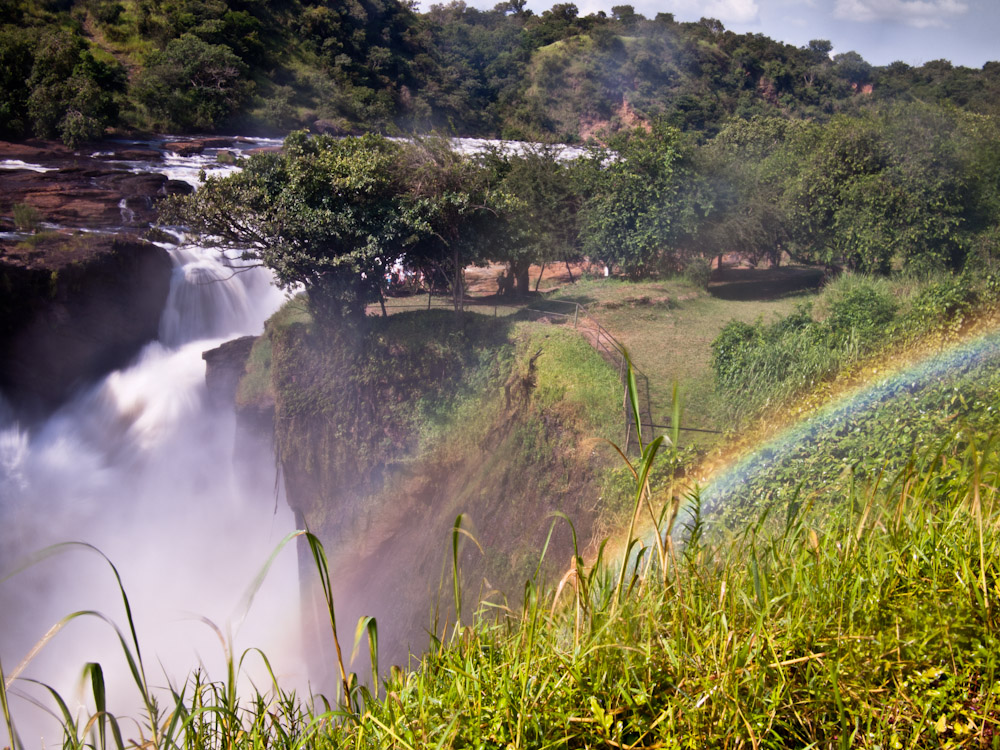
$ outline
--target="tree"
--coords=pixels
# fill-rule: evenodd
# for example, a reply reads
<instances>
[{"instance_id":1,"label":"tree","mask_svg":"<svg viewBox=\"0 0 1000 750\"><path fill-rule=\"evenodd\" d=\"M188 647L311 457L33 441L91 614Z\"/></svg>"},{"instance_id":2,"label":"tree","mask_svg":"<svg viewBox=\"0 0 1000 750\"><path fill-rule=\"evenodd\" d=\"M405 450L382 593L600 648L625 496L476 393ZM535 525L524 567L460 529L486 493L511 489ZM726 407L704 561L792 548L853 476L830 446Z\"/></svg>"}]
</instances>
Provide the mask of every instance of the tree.
<instances>
[{"instance_id":1,"label":"tree","mask_svg":"<svg viewBox=\"0 0 1000 750\"><path fill-rule=\"evenodd\" d=\"M520 154L496 155L501 164L504 184L511 195L516 196L521 206L512 215L513 226L507 250L501 257L506 257L509 277L515 281L517 293L522 294L529 292L529 267L533 263L567 262L580 255L578 220L581 196L574 182L572 168L561 160L559 148L541 145L527 150Z\"/></svg>"},{"instance_id":2,"label":"tree","mask_svg":"<svg viewBox=\"0 0 1000 750\"><path fill-rule=\"evenodd\" d=\"M383 275L403 250L412 233L404 201L408 183L400 169L402 146L376 135L341 139L324 136L310 137L302 130L287 137L282 153L251 155L239 173L223 178L209 178L195 194L165 200L161 221L183 223L197 234L210 236L220 248L239 252L244 259L258 261L273 270L281 287L305 286L313 313L326 320L357 321L364 316L366 304L378 299Z\"/></svg>"},{"instance_id":3,"label":"tree","mask_svg":"<svg viewBox=\"0 0 1000 750\"><path fill-rule=\"evenodd\" d=\"M678 267L677 240L694 225L694 220L703 208L697 189L699 185L689 166L689 158L678 130L660 123L647 131L641 128L620 133L610 140L608 149L596 149L589 158L587 196L582 209L582 230L584 251L590 256L618 266L631 278L644 277L663 267Z\"/></svg>"},{"instance_id":4,"label":"tree","mask_svg":"<svg viewBox=\"0 0 1000 750\"><path fill-rule=\"evenodd\" d=\"M765 257L776 265L791 231L791 218L783 196L785 183L798 167L790 156L785 142L801 125L780 117L755 117L749 120L733 120L708 144L699 151L699 171L714 187L714 204L712 213L700 224L695 241L700 249L714 256L734 251L754 265Z\"/></svg>"},{"instance_id":5,"label":"tree","mask_svg":"<svg viewBox=\"0 0 1000 750\"><path fill-rule=\"evenodd\" d=\"M125 90L125 70L120 64L96 59L81 36L66 30L51 30L42 33L34 50L30 75L27 80L27 115L36 136L47 138L60 137L66 144L74 147L84 141L98 139L103 136L105 128L116 121L118 116L118 96Z\"/></svg>"},{"instance_id":6,"label":"tree","mask_svg":"<svg viewBox=\"0 0 1000 750\"><path fill-rule=\"evenodd\" d=\"M510 216L520 203L504 188L496 165L487 164L488 155L468 157L455 153L443 139L424 139L407 150L405 170L410 180L406 206L413 232L406 256L407 264L426 270L435 271L449 280L456 312L462 309L464 297L464 269L468 265L502 257L512 238Z\"/></svg>"},{"instance_id":7,"label":"tree","mask_svg":"<svg viewBox=\"0 0 1000 750\"><path fill-rule=\"evenodd\" d=\"M171 41L163 51L152 54L134 86L134 96L146 109L150 116L162 129L189 131L215 129L238 110L252 95L255 85L247 78L248 72L247 66L228 46L208 43L191 34L186 34Z\"/></svg>"},{"instance_id":8,"label":"tree","mask_svg":"<svg viewBox=\"0 0 1000 750\"><path fill-rule=\"evenodd\" d=\"M388 269L399 259L415 267L439 269L451 279L457 306L463 297L462 268L484 257L494 235L488 226L498 218L505 199L484 177L486 170L436 141L433 145L400 143L375 135L339 139L297 131L286 138L282 152L250 156L239 173L223 178L210 178L195 194L167 199L160 221L182 223L222 248L271 268L282 288L304 287L316 318L359 325L368 304L381 299Z\"/></svg>"},{"instance_id":9,"label":"tree","mask_svg":"<svg viewBox=\"0 0 1000 750\"><path fill-rule=\"evenodd\" d=\"M802 167L789 182L785 197L795 218L792 246L801 258L824 263L841 263L868 272L886 272L896 260L917 271L960 267L964 259L966 226L976 227L977 221L973 216L979 187L972 177L969 154L979 151L963 132L963 119L932 106L916 103L858 117L838 116L825 125L801 130L795 148Z\"/></svg>"},{"instance_id":10,"label":"tree","mask_svg":"<svg viewBox=\"0 0 1000 750\"><path fill-rule=\"evenodd\" d=\"M31 74L33 60L34 38L28 30L9 25L0 27L0 138L21 138L29 132L28 108L28 92L25 83Z\"/></svg>"}]
</instances>

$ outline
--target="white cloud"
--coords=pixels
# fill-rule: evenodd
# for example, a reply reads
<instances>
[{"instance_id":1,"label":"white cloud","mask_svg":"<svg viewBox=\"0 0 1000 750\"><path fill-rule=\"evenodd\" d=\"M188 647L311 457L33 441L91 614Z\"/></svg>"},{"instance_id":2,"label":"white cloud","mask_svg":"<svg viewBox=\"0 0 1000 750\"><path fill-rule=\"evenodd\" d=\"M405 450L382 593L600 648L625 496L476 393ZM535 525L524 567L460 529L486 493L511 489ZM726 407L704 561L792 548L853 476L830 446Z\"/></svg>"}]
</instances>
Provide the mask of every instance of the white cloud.
<instances>
[{"instance_id":1,"label":"white cloud","mask_svg":"<svg viewBox=\"0 0 1000 750\"><path fill-rule=\"evenodd\" d=\"M679 20L697 19L702 17L719 19L727 28L730 24L741 24L756 23L759 19L759 6L757 0L669 0L665 3L660 0L631 0L637 11L651 18L658 12L664 11L676 14ZM577 3L583 13L584 7L605 7L630 0L584 0Z\"/></svg>"},{"instance_id":2,"label":"white cloud","mask_svg":"<svg viewBox=\"0 0 1000 750\"><path fill-rule=\"evenodd\" d=\"M725 24L730 23L752 23L757 21L759 16L759 7L756 0L712 0L704 5L704 16L717 18Z\"/></svg>"},{"instance_id":3,"label":"white cloud","mask_svg":"<svg viewBox=\"0 0 1000 750\"><path fill-rule=\"evenodd\" d=\"M968 5L961 0L836 0L834 15L837 19L871 22L885 21L901 23L918 28L946 26L949 19L968 12Z\"/></svg>"}]
</instances>

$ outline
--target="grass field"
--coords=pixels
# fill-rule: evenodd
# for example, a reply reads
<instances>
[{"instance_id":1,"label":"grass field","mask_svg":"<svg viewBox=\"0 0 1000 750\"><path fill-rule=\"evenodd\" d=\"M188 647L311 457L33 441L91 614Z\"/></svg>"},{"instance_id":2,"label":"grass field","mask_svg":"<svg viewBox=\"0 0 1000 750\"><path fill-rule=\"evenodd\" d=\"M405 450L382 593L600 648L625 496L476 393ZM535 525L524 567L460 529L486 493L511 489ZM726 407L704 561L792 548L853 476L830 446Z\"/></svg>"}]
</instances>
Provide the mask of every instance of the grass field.
<instances>
[{"instance_id":1,"label":"grass field","mask_svg":"<svg viewBox=\"0 0 1000 750\"><path fill-rule=\"evenodd\" d=\"M467 309L480 315L515 316L524 306L553 313L552 322L571 323L576 302L629 350L636 368L648 377L654 422L666 425L672 410L673 384L677 382L683 405L683 426L717 430L725 427L716 410L710 346L724 325L731 320L769 322L792 312L799 304L816 296L817 271L795 267L771 270L727 269L705 291L682 279L634 283L612 278L585 278L578 273L574 283L562 282L546 293L545 286L553 287L554 279L543 279L542 293L523 299L499 300L488 293L493 289L488 283L479 284ZM386 299L388 313L428 308L426 294ZM705 447L717 441L718 435L684 431L681 440ZM445 296L430 299L431 308L451 308L451 300ZM369 314L380 314L379 305L371 305Z\"/></svg>"},{"instance_id":2,"label":"grass field","mask_svg":"<svg viewBox=\"0 0 1000 750\"><path fill-rule=\"evenodd\" d=\"M665 425L671 412L673 383L678 383L683 405L683 426L722 430L714 404L715 397L711 367L711 343L725 324L734 319L749 322L762 319L768 322L791 312L803 301L815 296L815 291L807 288L778 290L766 288L737 293L735 287L745 282L715 283L706 291L679 280L632 283L611 279L601 279L564 286L552 295L552 299L574 301L586 306L593 316L628 348L637 367L649 377L654 421ZM703 445L716 441L715 436L685 431L681 439ZM768 272L762 271L759 278L765 283Z\"/></svg>"}]
</instances>

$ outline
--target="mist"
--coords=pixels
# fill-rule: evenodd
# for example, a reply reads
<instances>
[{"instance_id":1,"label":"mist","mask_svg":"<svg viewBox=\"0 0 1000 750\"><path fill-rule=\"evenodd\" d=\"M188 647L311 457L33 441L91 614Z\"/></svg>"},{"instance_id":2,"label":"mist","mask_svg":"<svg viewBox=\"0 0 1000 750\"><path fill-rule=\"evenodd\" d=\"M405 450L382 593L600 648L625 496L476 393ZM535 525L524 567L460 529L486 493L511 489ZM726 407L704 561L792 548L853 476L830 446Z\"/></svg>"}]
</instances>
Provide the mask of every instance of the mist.
<instances>
[{"instance_id":1,"label":"mist","mask_svg":"<svg viewBox=\"0 0 1000 750\"><path fill-rule=\"evenodd\" d=\"M70 545L21 571L17 569L48 545L83 541L99 550L116 565L130 601L149 684L181 686L192 670L202 664L210 679L225 679L226 650L215 631L200 618L207 618L224 633L231 632L236 660L246 648L262 648L285 689L306 688L294 543L281 552L244 619L241 598L276 546L295 526L275 478L274 458L263 445L234 456L235 417L232 408L214 406L206 396L204 352L235 336L261 332L264 320L285 300L262 268L237 273L211 248L170 249L176 266L159 341L149 344L131 365L80 392L46 421L29 429L14 422L9 409L0 403L0 662L8 678L47 630L69 614L83 609L101 612L128 634L125 609L112 569L94 550ZM27 746L59 745L62 730L57 721L32 702L56 706L44 689L25 678L37 679L58 690L74 712L81 706L80 673L87 662L101 663L107 681L109 710L116 715L139 716L141 703L114 630L95 616L75 618L34 656L12 686L15 729ZM248 674L263 691L270 686L260 659L248 658ZM149 732L125 722L125 739Z\"/></svg>"}]
</instances>

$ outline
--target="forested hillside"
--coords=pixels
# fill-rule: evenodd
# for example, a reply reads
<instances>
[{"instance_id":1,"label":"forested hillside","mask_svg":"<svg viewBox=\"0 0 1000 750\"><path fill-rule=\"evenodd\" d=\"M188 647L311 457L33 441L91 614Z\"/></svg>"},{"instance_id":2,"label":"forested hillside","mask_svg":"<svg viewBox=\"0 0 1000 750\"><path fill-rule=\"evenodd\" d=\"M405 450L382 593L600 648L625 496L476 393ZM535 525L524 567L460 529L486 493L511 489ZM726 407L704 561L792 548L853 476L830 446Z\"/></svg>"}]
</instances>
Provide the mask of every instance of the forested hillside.
<instances>
[{"instance_id":1,"label":"forested hillside","mask_svg":"<svg viewBox=\"0 0 1000 750\"><path fill-rule=\"evenodd\" d=\"M880 102L916 101L994 114L1000 101L1000 62L975 70L936 60L915 69L901 62L874 68L853 51L831 56L832 42L818 39L799 49L756 34L734 34L713 18L682 24L664 12L649 20L626 5L582 17L573 3L561 3L538 15L513 0L483 12L458 1L419 13L397 0L280 0L14 0L0 6L0 138L55 137L72 144L101 137L108 129L171 132L228 131L283 133L302 126L333 133L372 130L388 133L436 130L448 133L566 141L582 140L602 130L658 120L705 137L715 134L729 118L759 115L822 119Z\"/></svg>"}]
</instances>

